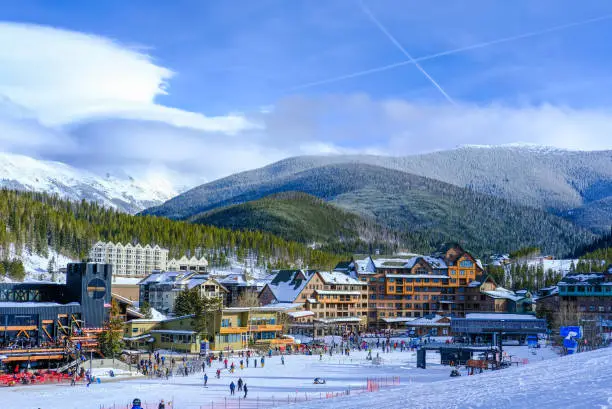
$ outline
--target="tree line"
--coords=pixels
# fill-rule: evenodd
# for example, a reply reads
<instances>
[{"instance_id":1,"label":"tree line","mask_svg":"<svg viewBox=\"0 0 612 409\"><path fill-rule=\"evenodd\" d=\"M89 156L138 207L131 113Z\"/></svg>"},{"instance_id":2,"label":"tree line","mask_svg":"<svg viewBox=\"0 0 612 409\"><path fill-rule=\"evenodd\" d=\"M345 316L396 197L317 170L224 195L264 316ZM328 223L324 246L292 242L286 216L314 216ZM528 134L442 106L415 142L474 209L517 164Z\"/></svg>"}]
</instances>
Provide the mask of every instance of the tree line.
<instances>
[{"instance_id":1,"label":"tree line","mask_svg":"<svg viewBox=\"0 0 612 409\"><path fill-rule=\"evenodd\" d=\"M203 248L215 263L228 264L228 257L237 257L240 261L249 256L259 265L279 267L304 266L325 269L332 268L344 256L310 248L301 243L285 240L274 235L257 231L241 231L194 224L151 216L133 216L85 201L72 202L44 193L24 192L2 189L0 193L0 259L9 260L9 249L13 246L18 254L23 248L47 258L49 249L76 259L86 259L93 244L99 240L126 243L156 244L169 249L169 257L202 253Z\"/></svg>"}]
</instances>

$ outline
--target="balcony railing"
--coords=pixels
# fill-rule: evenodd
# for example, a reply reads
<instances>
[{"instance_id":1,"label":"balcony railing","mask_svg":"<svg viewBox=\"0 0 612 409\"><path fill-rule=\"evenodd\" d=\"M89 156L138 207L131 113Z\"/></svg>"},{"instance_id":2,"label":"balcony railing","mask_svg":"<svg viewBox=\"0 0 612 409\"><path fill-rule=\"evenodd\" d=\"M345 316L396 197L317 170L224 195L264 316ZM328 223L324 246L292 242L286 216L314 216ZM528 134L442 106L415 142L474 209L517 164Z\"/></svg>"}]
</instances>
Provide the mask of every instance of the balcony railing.
<instances>
[{"instance_id":1,"label":"balcony railing","mask_svg":"<svg viewBox=\"0 0 612 409\"><path fill-rule=\"evenodd\" d=\"M262 331L282 331L283 326L281 325L267 324L263 325L250 325L249 328L250 331L258 332Z\"/></svg>"},{"instance_id":2,"label":"balcony railing","mask_svg":"<svg viewBox=\"0 0 612 409\"><path fill-rule=\"evenodd\" d=\"M229 334L244 333L248 332L249 328L247 327L221 327L220 330L220 334Z\"/></svg>"}]
</instances>

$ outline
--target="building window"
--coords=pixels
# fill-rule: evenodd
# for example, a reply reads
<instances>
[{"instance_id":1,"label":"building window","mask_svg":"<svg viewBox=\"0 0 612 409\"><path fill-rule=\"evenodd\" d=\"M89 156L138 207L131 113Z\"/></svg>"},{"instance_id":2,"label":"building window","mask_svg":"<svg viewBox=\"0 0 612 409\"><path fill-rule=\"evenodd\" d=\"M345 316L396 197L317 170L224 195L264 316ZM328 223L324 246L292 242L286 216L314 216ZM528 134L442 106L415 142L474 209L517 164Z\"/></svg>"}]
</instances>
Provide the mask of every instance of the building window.
<instances>
[{"instance_id":1,"label":"building window","mask_svg":"<svg viewBox=\"0 0 612 409\"><path fill-rule=\"evenodd\" d=\"M473 265L472 261L468 260L462 260L460 263L460 267L469 268L473 267Z\"/></svg>"}]
</instances>

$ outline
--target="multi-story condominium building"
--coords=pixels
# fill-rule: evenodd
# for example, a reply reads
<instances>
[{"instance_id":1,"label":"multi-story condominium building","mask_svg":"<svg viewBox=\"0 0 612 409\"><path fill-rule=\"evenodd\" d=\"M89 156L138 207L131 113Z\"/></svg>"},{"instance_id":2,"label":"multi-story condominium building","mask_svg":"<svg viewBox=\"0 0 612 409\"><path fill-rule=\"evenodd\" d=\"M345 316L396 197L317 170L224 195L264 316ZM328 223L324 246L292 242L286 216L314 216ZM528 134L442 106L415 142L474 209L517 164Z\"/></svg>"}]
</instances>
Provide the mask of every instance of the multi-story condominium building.
<instances>
[{"instance_id":1,"label":"multi-story condominium building","mask_svg":"<svg viewBox=\"0 0 612 409\"><path fill-rule=\"evenodd\" d=\"M174 314L175 299L181 291L190 290L195 288L199 289L200 296L210 298L221 298L224 305L227 305L227 297L228 291L224 286L214 279L202 274L190 272L157 272L148 276L139 283L140 289L140 303L148 302L151 307L165 314Z\"/></svg>"},{"instance_id":2,"label":"multi-story condominium building","mask_svg":"<svg viewBox=\"0 0 612 409\"><path fill-rule=\"evenodd\" d=\"M152 246L148 244L144 246L139 244L133 245L130 243L123 245L122 243L102 242L97 242L90 251L90 258L92 262L103 263L107 263L113 265L113 274L121 276L134 276L136 277L145 276L156 270L165 270L167 265L168 253L168 249L160 248L158 245Z\"/></svg>"},{"instance_id":3,"label":"multi-story condominium building","mask_svg":"<svg viewBox=\"0 0 612 409\"><path fill-rule=\"evenodd\" d=\"M260 303L266 305L277 303L295 303L302 304L304 310L312 312L307 319L317 327L317 336L326 333L339 333L354 332L364 329L367 323L368 289L367 283L362 282L340 272L322 272L310 270L282 270L277 272L272 281L264 287L259 296Z\"/></svg>"},{"instance_id":4,"label":"multi-story condominium building","mask_svg":"<svg viewBox=\"0 0 612 409\"><path fill-rule=\"evenodd\" d=\"M205 257L198 258L194 257L188 258L184 256L179 259L172 259L167 262L167 267L166 267L168 271L182 271L203 272L207 272L208 262Z\"/></svg>"},{"instance_id":5,"label":"multi-story condominium building","mask_svg":"<svg viewBox=\"0 0 612 409\"><path fill-rule=\"evenodd\" d=\"M435 256L416 256L404 259L390 258L368 258L339 265L336 270L345 272L368 285L368 325L373 326L385 326L389 322L408 322L415 318L436 314L447 315L462 315L465 299L463 294L470 283L483 273L481 262L456 244Z\"/></svg>"},{"instance_id":6,"label":"multi-story condominium building","mask_svg":"<svg viewBox=\"0 0 612 409\"><path fill-rule=\"evenodd\" d=\"M580 320L590 320L595 322L606 320L612 320L612 265L607 271L602 273L570 274L566 275L558 284L559 303L560 311L575 311Z\"/></svg>"}]
</instances>

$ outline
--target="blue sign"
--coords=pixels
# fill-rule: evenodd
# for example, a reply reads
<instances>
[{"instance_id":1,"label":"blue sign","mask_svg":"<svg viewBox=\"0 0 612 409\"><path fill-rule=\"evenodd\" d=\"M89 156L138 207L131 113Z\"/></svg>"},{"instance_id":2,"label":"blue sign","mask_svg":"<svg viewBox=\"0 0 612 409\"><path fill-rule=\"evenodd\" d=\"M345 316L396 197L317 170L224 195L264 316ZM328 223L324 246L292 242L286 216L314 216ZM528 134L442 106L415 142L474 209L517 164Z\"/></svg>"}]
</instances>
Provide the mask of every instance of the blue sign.
<instances>
[{"instance_id":1,"label":"blue sign","mask_svg":"<svg viewBox=\"0 0 612 409\"><path fill-rule=\"evenodd\" d=\"M560 327L560 334L563 338L567 338L572 332L571 338L576 339L582 339L583 335L583 331L581 326L568 326L564 327Z\"/></svg>"},{"instance_id":2,"label":"blue sign","mask_svg":"<svg viewBox=\"0 0 612 409\"><path fill-rule=\"evenodd\" d=\"M206 354L208 349L209 349L209 342L207 341L201 341L200 346L200 354Z\"/></svg>"}]
</instances>

